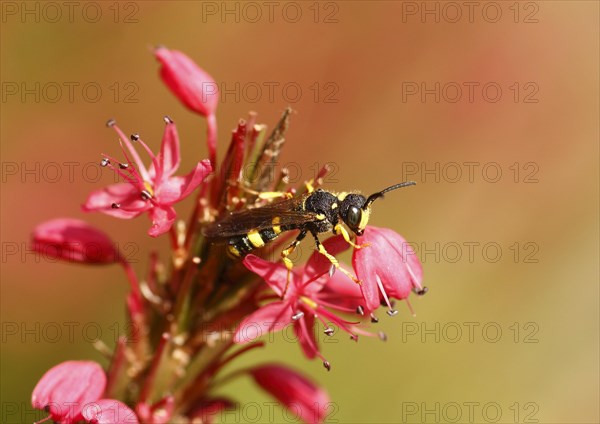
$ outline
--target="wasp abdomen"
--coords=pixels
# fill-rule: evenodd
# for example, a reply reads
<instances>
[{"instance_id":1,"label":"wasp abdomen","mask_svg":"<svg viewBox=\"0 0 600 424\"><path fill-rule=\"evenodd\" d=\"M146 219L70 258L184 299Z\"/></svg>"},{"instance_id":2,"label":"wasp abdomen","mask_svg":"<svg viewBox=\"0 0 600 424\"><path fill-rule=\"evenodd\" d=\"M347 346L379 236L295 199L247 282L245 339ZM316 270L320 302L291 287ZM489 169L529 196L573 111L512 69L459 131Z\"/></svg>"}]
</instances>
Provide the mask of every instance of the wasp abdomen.
<instances>
[{"instance_id":1,"label":"wasp abdomen","mask_svg":"<svg viewBox=\"0 0 600 424\"><path fill-rule=\"evenodd\" d=\"M274 227L258 230L253 230L244 235L231 238L228 243L228 252L235 257L242 257L254 250L254 249L263 247L268 243L278 237L282 230L279 226L274 226Z\"/></svg>"}]
</instances>

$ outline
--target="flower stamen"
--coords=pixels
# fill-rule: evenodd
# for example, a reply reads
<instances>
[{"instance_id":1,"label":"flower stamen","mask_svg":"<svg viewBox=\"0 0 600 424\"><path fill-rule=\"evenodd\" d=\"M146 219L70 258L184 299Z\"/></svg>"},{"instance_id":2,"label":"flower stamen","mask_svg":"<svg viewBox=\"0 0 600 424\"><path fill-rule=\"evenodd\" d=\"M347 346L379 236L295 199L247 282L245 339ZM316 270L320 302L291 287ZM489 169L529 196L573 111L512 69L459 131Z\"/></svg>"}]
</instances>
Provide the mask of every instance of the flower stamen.
<instances>
[{"instance_id":1,"label":"flower stamen","mask_svg":"<svg viewBox=\"0 0 600 424\"><path fill-rule=\"evenodd\" d=\"M119 163L115 159L109 156L105 156L107 157L103 158L100 164L103 167L107 167L113 171L118 175L125 181L135 186L141 182L135 175L131 173L131 170L128 175L122 172L120 164L118 169L112 163L112 161Z\"/></svg>"},{"instance_id":2,"label":"flower stamen","mask_svg":"<svg viewBox=\"0 0 600 424\"><path fill-rule=\"evenodd\" d=\"M110 127L114 129L117 133L120 139L121 145L125 144L126 148L132 156L134 160L133 161L138 165L139 171L143 178L143 180L150 180L150 176L141 159L139 155L131 143L128 137L126 137L123 131L114 123ZM128 162L131 162L128 157ZM126 156L128 155L124 152Z\"/></svg>"},{"instance_id":3,"label":"flower stamen","mask_svg":"<svg viewBox=\"0 0 600 424\"><path fill-rule=\"evenodd\" d=\"M301 301L310 307L314 309L316 309L318 308L318 304L313 300L304 296L300 296L299 300Z\"/></svg>"},{"instance_id":4,"label":"flower stamen","mask_svg":"<svg viewBox=\"0 0 600 424\"><path fill-rule=\"evenodd\" d=\"M52 417L53 416L49 415L47 417L39 421L33 423L36 424L40 424L45 422L51 419Z\"/></svg>"},{"instance_id":5,"label":"flower stamen","mask_svg":"<svg viewBox=\"0 0 600 424\"><path fill-rule=\"evenodd\" d=\"M397 314L398 311L393 309L393 307L390 301L384 288L381 280L378 274L375 276L378 286L378 287L383 297L384 297L385 303L388 307L388 309L387 313L389 316L393 316Z\"/></svg>"},{"instance_id":6,"label":"flower stamen","mask_svg":"<svg viewBox=\"0 0 600 424\"><path fill-rule=\"evenodd\" d=\"M408 299L409 298L405 299L407 305L410 311L412 316L415 317L416 315L416 314L411 304Z\"/></svg>"},{"instance_id":7,"label":"flower stamen","mask_svg":"<svg viewBox=\"0 0 600 424\"><path fill-rule=\"evenodd\" d=\"M147 200L151 200L152 198L152 194L146 190L142 190L141 192L141 196L142 200L146 201Z\"/></svg>"}]
</instances>

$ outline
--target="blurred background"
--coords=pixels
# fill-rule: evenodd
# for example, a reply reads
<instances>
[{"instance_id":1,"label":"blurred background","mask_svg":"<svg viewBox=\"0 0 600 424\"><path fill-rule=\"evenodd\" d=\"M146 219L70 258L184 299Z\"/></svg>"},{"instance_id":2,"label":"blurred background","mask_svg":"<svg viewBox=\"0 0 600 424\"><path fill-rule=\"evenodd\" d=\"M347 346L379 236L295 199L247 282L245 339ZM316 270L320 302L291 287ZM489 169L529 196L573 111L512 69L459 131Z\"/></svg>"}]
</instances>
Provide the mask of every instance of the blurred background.
<instances>
[{"instance_id":1,"label":"blurred background","mask_svg":"<svg viewBox=\"0 0 600 424\"><path fill-rule=\"evenodd\" d=\"M206 154L204 120L187 111L160 82L150 47L159 44L185 52L213 76L222 91L218 111L219 153L224 152L237 120L256 110L259 121L272 127L288 104L295 110L281 164L297 168L297 183L309 178L326 162L337 171L326 180L327 189L372 192L402 180L414 179L419 185L391 194L374 208L371 225L394 228L412 243L423 263L428 295L411 301L417 317L401 304L397 317L382 316L376 328L388 333L388 343L365 338L356 344L339 335L321 346L334 368L327 374L319 361L306 361L289 333L275 336L267 348L248 355L238 365L279 360L301 369L328 389L333 401L328 422L493 422L594 423L599 421L598 165L599 107L599 3L586 1L490 2L92 2L2 2L1 53L2 102L1 125L2 182L1 361L2 422L30 422L39 417L28 404L33 386L48 368L67 359L91 359L106 363L90 344L98 336L111 346L123 330L125 281L118 266L96 268L54 263L29 251L29 233L41 221L64 216L83 218L107 231L127 251L139 272L144 272L149 249L166 247L166 240L147 238L148 219L125 221L79 212L88 193L115 178L97 167L102 153L120 155L114 134L103 126L107 118L115 117L126 133L139 132L155 150L159 145L166 113L176 121L182 139L183 173ZM221 417L226 422L293 422L249 381L239 381L223 390L245 404L240 411ZM189 210L189 202L179 206L179 214ZM127 245L132 240L144 240L140 246Z\"/></svg>"}]
</instances>

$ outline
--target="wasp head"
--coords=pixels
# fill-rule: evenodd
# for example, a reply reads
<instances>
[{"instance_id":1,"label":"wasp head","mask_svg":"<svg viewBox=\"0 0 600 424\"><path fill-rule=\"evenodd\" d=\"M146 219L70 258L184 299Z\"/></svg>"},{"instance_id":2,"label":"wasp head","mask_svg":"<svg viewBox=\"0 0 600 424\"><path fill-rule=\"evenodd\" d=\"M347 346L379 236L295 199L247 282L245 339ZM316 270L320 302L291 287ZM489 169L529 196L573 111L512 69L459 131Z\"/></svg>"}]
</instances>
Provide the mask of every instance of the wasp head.
<instances>
[{"instance_id":1,"label":"wasp head","mask_svg":"<svg viewBox=\"0 0 600 424\"><path fill-rule=\"evenodd\" d=\"M348 227L351 230L358 235L362 235L369 219L370 207L362 208L365 206L367 199L363 196L359 194L348 194L343 200L340 206L339 216Z\"/></svg>"},{"instance_id":2,"label":"wasp head","mask_svg":"<svg viewBox=\"0 0 600 424\"><path fill-rule=\"evenodd\" d=\"M356 235L362 235L368 223L371 209L371 204L386 193L395 189L417 184L413 181L409 181L394 185L371 195L367 198L359 194L348 194L343 200L341 204L339 213L342 220Z\"/></svg>"}]
</instances>

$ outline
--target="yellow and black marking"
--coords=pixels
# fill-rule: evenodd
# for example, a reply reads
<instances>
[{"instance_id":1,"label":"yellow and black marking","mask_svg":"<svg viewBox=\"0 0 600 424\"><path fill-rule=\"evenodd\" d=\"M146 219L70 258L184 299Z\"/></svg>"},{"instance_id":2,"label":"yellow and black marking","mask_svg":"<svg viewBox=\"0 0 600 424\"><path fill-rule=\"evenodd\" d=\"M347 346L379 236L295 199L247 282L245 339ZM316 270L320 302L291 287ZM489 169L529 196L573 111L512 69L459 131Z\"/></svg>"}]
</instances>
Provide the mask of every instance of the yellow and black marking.
<instances>
[{"instance_id":1,"label":"yellow and black marking","mask_svg":"<svg viewBox=\"0 0 600 424\"><path fill-rule=\"evenodd\" d=\"M265 192L262 197L266 198L285 197L280 201L275 201L264 206L233 212L221 220L203 229L205 237L226 240L229 253L234 257L241 258L256 249L262 248L276 238L283 232L293 230L300 230L296 238L281 254L281 259L290 272L294 263L288 258L309 232L314 238L317 251L329 259L332 264L358 283L358 279L339 266L337 259L326 250L319 240L318 234L328 232L342 235L345 241L357 249L365 246L355 244L353 240L354 235L362 235L368 223L372 203L389 191L416 184L412 182L400 183L373 194L367 198L360 194L347 192L335 193L320 189L314 189L311 182L306 182L306 194L290 198L288 194L273 192Z\"/></svg>"},{"instance_id":2,"label":"yellow and black marking","mask_svg":"<svg viewBox=\"0 0 600 424\"><path fill-rule=\"evenodd\" d=\"M276 238L281 232L281 228L277 226L260 230L253 229L243 236L233 237L228 241L228 250L231 255L235 257L242 257L251 252L252 250L263 247L268 243Z\"/></svg>"}]
</instances>

